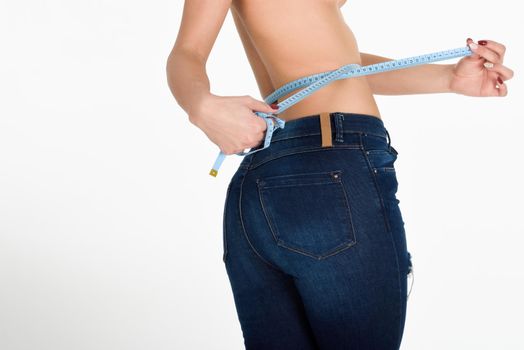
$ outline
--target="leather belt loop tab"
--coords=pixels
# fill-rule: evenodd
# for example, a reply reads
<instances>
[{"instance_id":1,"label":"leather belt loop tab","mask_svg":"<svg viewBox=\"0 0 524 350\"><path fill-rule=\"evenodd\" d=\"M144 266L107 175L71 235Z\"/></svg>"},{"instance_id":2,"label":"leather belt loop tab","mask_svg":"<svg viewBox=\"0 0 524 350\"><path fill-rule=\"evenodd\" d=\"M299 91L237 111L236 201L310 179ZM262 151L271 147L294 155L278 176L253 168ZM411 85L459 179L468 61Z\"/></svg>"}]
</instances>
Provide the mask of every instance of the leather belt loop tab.
<instances>
[{"instance_id":1,"label":"leather belt loop tab","mask_svg":"<svg viewBox=\"0 0 524 350\"><path fill-rule=\"evenodd\" d=\"M322 138L322 147L332 147L332 133L331 126L330 113L328 112L321 112L320 115L321 136Z\"/></svg>"}]
</instances>

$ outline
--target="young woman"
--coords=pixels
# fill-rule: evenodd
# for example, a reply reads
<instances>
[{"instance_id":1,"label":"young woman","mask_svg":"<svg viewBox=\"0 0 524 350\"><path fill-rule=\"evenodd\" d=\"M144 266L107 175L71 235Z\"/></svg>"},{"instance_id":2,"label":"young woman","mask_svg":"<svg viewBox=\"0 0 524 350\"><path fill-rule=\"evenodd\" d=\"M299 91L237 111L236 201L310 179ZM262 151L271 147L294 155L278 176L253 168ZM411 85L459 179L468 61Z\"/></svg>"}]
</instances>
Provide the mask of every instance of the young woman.
<instances>
[{"instance_id":1,"label":"young woman","mask_svg":"<svg viewBox=\"0 0 524 350\"><path fill-rule=\"evenodd\" d=\"M455 64L428 64L372 75L334 81L280 114L264 102L249 96L220 96L211 94L205 64L225 17L230 9L262 96L265 97L286 83L301 77L338 68L351 62L364 66L392 59L360 52L355 38L339 11L345 0L186 0L179 32L167 64L169 86L177 102L187 113L191 122L198 127L226 154L261 148L267 123L253 112L273 113L286 121L285 128L275 130L270 147L244 157L228 186L224 210L224 260L247 349L399 349L402 337L407 303L407 278L412 266L396 192L398 186L394 165L398 153L392 145L373 94L392 95L430 93L454 93L472 96L506 96L508 91L504 81L513 77L513 71L503 65L505 46L492 40L466 41L474 53Z\"/></svg>"}]
</instances>

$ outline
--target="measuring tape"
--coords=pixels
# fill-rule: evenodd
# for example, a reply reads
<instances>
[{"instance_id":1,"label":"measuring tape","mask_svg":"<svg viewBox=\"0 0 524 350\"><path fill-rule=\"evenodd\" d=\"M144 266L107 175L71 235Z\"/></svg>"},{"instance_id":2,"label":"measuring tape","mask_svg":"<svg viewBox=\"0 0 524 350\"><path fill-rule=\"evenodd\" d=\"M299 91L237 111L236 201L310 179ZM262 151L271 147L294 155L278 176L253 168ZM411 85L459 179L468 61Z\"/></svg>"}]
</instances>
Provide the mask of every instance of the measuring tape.
<instances>
[{"instance_id":1,"label":"measuring tape","mask_svg":"<svg viewBox=\"0 0 524 350\"><path fill-rule=\"evenodd\" d=\"M292 91L305 86L308 86L278 104L278 113L281 113L288 108L331 82L336 80L373 74L425 64L432 62L445 60L453 58L472 55L473 53L469 46L448 50L383 62L362 67L360 64L351 64L345 65L337 69L300 78L290 82L284 85L266 97L264 101L268 104L275 102L281 97ZM263 147L253 151L236 153L236 155L243 156L254 153L269 147L274 130L285 127L285 121L275 116L274 113L257 112L255 114L264 119L267 125L266 134ZM219 169L226 156L221 150L209 174L216 177Z\"/></svg>"}]
</instances>

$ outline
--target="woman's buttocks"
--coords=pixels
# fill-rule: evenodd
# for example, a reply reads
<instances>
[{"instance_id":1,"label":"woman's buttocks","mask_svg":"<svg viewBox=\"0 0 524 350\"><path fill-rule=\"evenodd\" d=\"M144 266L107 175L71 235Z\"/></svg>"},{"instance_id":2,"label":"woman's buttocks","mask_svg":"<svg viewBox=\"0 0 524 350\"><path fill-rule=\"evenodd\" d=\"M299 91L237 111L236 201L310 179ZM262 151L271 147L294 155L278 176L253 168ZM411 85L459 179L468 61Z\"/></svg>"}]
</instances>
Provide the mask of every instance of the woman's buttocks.
<instances>
[{"instance_id":1,"label":"woman's buttocks","mask_svg":"<svg viewBox=\"0 0 524 350\"><path fill-rule=\"evenodd\" d=\"M249 60L259 85L265 79L270 82L275 90L286 83L304 76L336 69L351 63L362 64L356 39L352 31L345 22L340 9L345 0L294 0L262 1L242 0L233 2L233 6L241 20L252 47L256 48L257 58ZM361 77L336 80L303 99L279 115L281 119L290 120L321 112L348 112L366 114L380 118L380 114L372 92L365 76ZM296 90L279 99L280 102L300 90Z\"/></svg>"}]
</instances>

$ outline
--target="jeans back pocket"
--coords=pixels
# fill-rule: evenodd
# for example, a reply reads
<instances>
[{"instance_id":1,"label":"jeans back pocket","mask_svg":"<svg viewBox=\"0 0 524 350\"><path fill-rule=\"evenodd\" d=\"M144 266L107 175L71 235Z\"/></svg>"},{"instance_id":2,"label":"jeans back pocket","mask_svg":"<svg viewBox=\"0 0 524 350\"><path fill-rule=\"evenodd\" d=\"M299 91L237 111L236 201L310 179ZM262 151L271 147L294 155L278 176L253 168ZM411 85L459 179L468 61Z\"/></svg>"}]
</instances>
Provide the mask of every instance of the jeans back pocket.
<instances>
[{"instance_id":1,"label":"jeans back pocket","mask_svg":"<svg viewBox=\"0 0 524 350\"><path fill-rule=\"evenodd\" d=\"M290 174L265 177L257 179L258 192L263 211L276 243L281 247L318 259L326 258L354 245L356 242L348 197L342 179L344 173L340 170L322 172Z\"/></svg>"}]
</instances>

